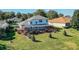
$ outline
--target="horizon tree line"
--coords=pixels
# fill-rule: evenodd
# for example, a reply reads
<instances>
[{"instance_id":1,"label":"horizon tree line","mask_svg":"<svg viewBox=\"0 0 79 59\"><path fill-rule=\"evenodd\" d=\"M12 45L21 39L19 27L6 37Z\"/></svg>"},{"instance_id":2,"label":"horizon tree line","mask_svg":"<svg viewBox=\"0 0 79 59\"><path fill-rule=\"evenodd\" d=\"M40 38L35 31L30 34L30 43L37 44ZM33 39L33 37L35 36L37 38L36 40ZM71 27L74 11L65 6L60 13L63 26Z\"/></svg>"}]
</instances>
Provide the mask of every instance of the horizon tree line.
<instances>
[{"instance_id":1,"label":"horizon tree line","mask_svg":"<svg viewBox=\"0 0 79 59\"><path fill-rule=\"evenodd\" d=\"M17 17L18 18L22 18L24 20L36 15L40 15L46 17L50 19L56 18L64 16L64 14L60 13L61 14L57 14L59 13L53 10L48 10L50 11L46 12L42 9L37 9L35 12L31 13L24 13L18 12L16 13L12 11L13 12L2 12L4 11L0 10L0 20L5 20L11 18Z\"/></svg>"}]
</instances>

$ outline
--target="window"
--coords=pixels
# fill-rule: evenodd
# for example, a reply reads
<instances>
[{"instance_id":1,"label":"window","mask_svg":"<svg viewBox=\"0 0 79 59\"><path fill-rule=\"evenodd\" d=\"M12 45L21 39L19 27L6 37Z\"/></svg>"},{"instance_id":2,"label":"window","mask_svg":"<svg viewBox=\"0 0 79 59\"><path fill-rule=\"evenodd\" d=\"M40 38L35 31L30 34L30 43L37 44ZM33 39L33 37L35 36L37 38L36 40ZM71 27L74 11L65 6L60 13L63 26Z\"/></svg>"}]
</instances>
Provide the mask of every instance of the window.
<instances>
[{"instance_id":1,"label":"window","mask_svg":"<svg viewBox=\"0 0 79 59\"><path fill-rule=\"evenodd\" d=\"M39 22L42 22L42 20L39 20Z\"/></svg>"},{"instance_id":2,"label":"window","mask_svg":"<svg viewBox=\"0 0 79 59\"><path fill-rule=\"evenodd\" d=\"M32 24L32 22L29 23Z\"/></svg>"},{"instance_id":3,"label":"window","mask_svg":"<svg viewBox=\"0 0 79 59\"><path fill-rule=\"evenodd\" d=\"M70 23L66 23L66 26L70 26Z\"/></svg>"},{"instance_id":4,"label":"window","mask_svg":"<svg viewBox=\"0 0 79 59\"><path fill-rule=\"evenodd\" d=\"M36 23L37 25L37 20Z\"/></svg>"},{"instance_id":5,"label":"window","mask_svg":"<svg viewBox=\"0 0 79 59\"><path fill-rule=\"evenodd\" d=\"M48 22L48 20L45 21Z\"/></svg>"}]
</instances>

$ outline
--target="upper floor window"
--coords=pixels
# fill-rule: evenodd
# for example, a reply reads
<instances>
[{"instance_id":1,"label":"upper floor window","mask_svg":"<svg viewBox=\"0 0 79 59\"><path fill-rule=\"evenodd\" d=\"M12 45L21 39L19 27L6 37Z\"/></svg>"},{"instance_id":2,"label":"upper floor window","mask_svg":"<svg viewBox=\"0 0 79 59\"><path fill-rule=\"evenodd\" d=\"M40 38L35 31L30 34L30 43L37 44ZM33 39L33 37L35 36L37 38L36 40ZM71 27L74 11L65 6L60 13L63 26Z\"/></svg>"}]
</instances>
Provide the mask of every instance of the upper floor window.
<instances>
[{"instance_id":1,"label":"upper floor window","mask_svg":"<svg viewBox=\"0 0 79 59\"><path fill-rule=\"evenodd\" d=\"M48 22L48 20L45 21Z\"/></svg>"},{"instance_id":2,"label":"upper floor window","mask_svg":"<svg viewBox=\"0 0 79 59\"><path fill-rule=\"evenodd\" d=\"M39 22L42 22L42 20L39 20Z\"/></svg>"},{"instance_id":3,"label":"upper floor window","mask_svg":"<svg viewBox=\"0 0 79 59\"><path fill-rule=\"evenodd\" d=\"M37 25L37 22L36 23Z\"/></svg>"}]
</instances>

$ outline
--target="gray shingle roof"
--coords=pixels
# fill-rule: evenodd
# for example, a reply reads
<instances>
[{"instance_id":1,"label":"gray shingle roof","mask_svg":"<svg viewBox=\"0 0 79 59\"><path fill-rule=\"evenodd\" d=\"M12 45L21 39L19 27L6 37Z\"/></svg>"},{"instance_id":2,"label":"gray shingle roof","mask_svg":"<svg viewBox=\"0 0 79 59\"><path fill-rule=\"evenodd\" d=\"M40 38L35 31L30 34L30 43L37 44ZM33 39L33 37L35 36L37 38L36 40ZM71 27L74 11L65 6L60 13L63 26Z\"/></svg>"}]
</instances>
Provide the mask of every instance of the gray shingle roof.
<instances>
[{"instance_id":1,"label":"gray shingle roof","mask_svg":"<svg viewBox=\"0 0 79 59\"><path fill-rule=\"evenodd\" d=\"M21 22L23 20L21 18L13 17L15 18L7 19L7 21L14 21Z\"/></svg>"},{"instance_id":2,"label":"gray shingle roof","mask_svg":"<svg viewBox=\"0 0 79 59\"><path fill-rule=\"evenodd\" d=\"M9 26L9 24L5 22L7 21L0 21L0 28L2 28L7 29L5 28Z\"/></svg>"},{"instance_id":3,"label":"gray shingle roof","mask_svg":"<svg viewBox=\"0 0 79 59\"><path fill-rule=\"evenodd\" d=\"M47 18L39 15L35 15L37 16L34 16L26 20L19 23L17 24L20 25L25 25L27 27L38 27L45 26L49 26L47 25L35 25L27 24L32 20L42 20L40 19L46 20Z\"/></svg>"},{"instance_id":4,"label":"gray shingle roof","mask_svg":"<svg viewBox=\"0 0 79 59\"><path fill-rule=\"evenodd\" d=\"M48 18L38 15L37 15L32 17L26 20L29 20L27 21L34 20L38 20L43 19L43 20Z\"/></svg>"},{"instance_id":5,"label":"gray shingle roof","mask_svg":"<svg viewBox=\"0 0 79 59\"><path fill-rule=\"evenodd\" d=\"M44 19L42 20L46 19L45 20L48 18L38 15L32 17L28 19L27 19L24 21L19 23L20 25L25 24L32 20L39 20Z\"/></svg>"}]
</instances>

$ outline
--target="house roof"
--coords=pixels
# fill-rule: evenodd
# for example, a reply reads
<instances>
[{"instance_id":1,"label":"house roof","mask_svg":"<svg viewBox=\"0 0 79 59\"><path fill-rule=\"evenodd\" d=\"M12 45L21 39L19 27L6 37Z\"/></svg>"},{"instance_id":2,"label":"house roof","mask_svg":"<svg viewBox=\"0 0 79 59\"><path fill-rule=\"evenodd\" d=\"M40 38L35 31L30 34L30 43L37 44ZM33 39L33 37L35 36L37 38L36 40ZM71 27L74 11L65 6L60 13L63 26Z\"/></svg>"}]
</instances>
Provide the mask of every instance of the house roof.
<instances>
[{"instance_id":1,"label":"house roof","mask_svg":"<svg viewBox=\"0 0 79 59\"><path fill-rule=\"evenodd\" d=\"M14 21L21 22L23 20L21 18L13 17L15 18L6 19L9 21Z\"/></svg>"},{"instance_id":2,"label":"house roof","mask_svg":"<svg viewBox=\"0 0 79 59\"><path fill-rule=\"evenodd\" d=\"M70 23L70 19L65 17L60 17L58 18L53 19L47 21L51 22L49 23Z\"/></svg>"},{"instance_id":3,"label":"house roof","mask_svg":"<svg viewBox=\"0 0 79 59\"><path fill-rule=\"evenodd\" d=\"M28 22L32 20L39 20L43 19L44 20L48 18L38 15L37 15L32 17L28 19L26 19L26 20L19 23L17 24L22 25L23 25L27 24L28 26Z\"/></svg>"},{"instance_id":4,"label":"house roof","mask_svg":"<svg viewBox=\"0 0 79 59\"><path fill-rule=\"evenodd\" d=\"M4 28L4 29L9 26L8 22L7 24L6 21L0 21L0 28Z\"/></svg>"},{"instance_id":5,"label":"house roof","mask_svg":"<svg viewBox=\"0 0 79 59\"><path fill-rule=\"evenodd\" d=\"M43 19L44 20L48 18L38 15L32 17L26 20L29 20L27 21L34 20L39 20Z\"/></svg>"}]
</instances>

